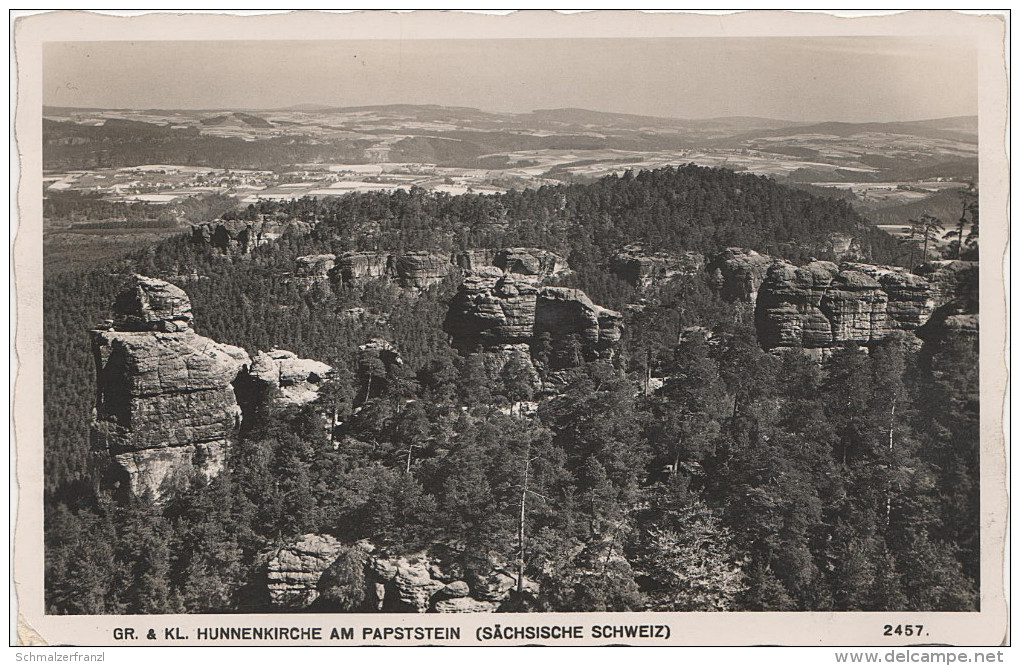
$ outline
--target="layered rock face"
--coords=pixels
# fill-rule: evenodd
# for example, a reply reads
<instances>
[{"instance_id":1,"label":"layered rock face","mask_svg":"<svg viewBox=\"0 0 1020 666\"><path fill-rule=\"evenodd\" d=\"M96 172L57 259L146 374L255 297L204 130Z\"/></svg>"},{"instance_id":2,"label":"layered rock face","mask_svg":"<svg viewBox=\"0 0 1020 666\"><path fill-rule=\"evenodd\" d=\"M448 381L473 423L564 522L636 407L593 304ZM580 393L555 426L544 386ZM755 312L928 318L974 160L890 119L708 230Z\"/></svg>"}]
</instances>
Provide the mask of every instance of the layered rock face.
<instances>
[{"instance_id":1,"label":"layered rock face","mask_svg":"<svg viewBox=\"0 0 1020 666\"><path fill-rule=\"evenodd\" d=\"M122 484L136 495L147 491L159 498L166 482L176 475L197 472L211 478L221 471L230 440L236 433L242 418L232 384L251 361L245 351L240 348L219 344L192 331L190 301L182 290L165 282L135 275L127 289L116 300L112 330L92 330L92 342L97 371L97 400L91 434L92 445L112 458L111 480Z\"/></svg>"},{"instance_id":2,"label":"layered rock face","mask_svg":"<svg viewBox=\"0 0 1020 666\"><path fill-rule=\"evenodd\" d=\"M191 326L193 318L189 297L183 290L165 281L137 275L132 277L132 283L118 295L114 304L114 328L120 331L144 331L177 332L188 330Z\"/></svg>"},{"instance_id":3,"label":"layered rock face","mask_svg":"<svg viewBox=\"0 0 1020 666\"><path fill-rule=\"evenodd\" d=\"M935 262L920 269L918 275L901 268L846 262L838 266L830 262L815 261L801 267L779 262L771 265L756 297L756 323L759 341L766 349L792 347L815 349L833 348L848 342L866 345L880 341L899 331L914 332L934 318L944 321L951 315L970 316L977 312L977 266L969 262ZM959 328L964 329L971 325L969 321Z\"/></svg>"},{"instance_id":4,"label":"layered rock face","mask_svg":"<svg viewBox=\"0 0 1020 666\"><path fill-rule=\"evenodd\" d=\"M562 274L568 270L567 263L564 258L552 252L537 248L516 247L498 250L492 260L492 265L506 272L526 276L531 276L541 279Z\"/></svg>"},{"instance_id":5,"label":"layered rock face","mask_svg":"<svg viewBox=\"0 0 1020 666\"><path fill-rule=\"evenodd\" d=\"M304 234L309 232L313 225L299 220L284 222L273 220L248 221L240 220L216 220L209 222L192 225L192 242L206 245L225 255L246 255L258 247L278 239L285 234Z\"/></svg>"},{"instance_id":6,"label":"layered rock face","mask_svg":"<svg viewBox=\"0 0 1020 666\"><path fill-rule=\"evenodd\" d=\"M318 584L322 574L337 557L344 546L330 535L306 534L291 545L279 548L269 553L267 567L267 584L271 602L275 607L293 609L307 608L319 597Z\"/></svg>"},{"instance_id":7,"label":"layered rock face","mask_svg":"<svg viewBox=\"0 0 1020 666\"><path fill-rule=\"evenodd\" d=\"M330 275L335 266L336 255L332 254L319 254L296 257L293 275L285 280L297 285L303 290L307 291L317 287L325 289L328 294L331 279Z\"/></svg>"},{"instance_id":8,"label":"layered rock face","mask_svg":"<svg viewBox=\"0 0 1020 666\"><path fill-rule=\"evenodd\" d=\"M764 280L770 265L774 262L772 258L753 251L736 248L728 248L709 259L706 268L720 293L725 300L755 303L759 288Z\"/></svg>"},{"instance_id":9,"label":"layered rock face","mask_svg":"<svg viewBox=\"0 0 1020 666\"><path fill-rule=\"evenodd\" d=\"M889 328L886 313L888 297L874 278L857 271L840 271L836 265L829 262L813 262L800 268L785 264L777 264L770 268L757 296L756 319L759 342L764 348L787 347L821 348L836 346L847 341L866 344L886 336Z\"/></svg>"},{"instance_id":10,"label":"layered rock face","mask_svg":"<svg viewBox=\"0 0 1020 666\"><path fill-rule=\"evenodd\" d=\"M315 360L298 358L293 352L274 349L267 352L259 352L253 360L249 372L251 379L262 383L276 392L275 402L279 406L302 406L315 400L321 383L329 377L334 369L327 364Z\"/></svg>"},{"instance_id":11,"label":"layered rock face","mask_svg":"<svg viewBox=\"0 0 1020 666\"><path fill-rule=\"evenodd\" d=\"M622 335L623 319L621 314L594 304L581 290L559 287L536 287L530 281L518 278L512 273L499 273L489 271L467 276L450 305L444 328L453 338L454 345L463 351L472 351L479 346L487 350L496 350L508 345L530 344L538 337L546 333L555 341L576 334L588 350L597 352L607 350L617 343Z\"/></svg>"},{"instance_id":12,"label":"layered rock face","mask_svg":"<svg viewBox=\"0 0 1020 666\"><path fill-rule=\"evenodd\" d=\"M911 331L922 325L930 318L936 307L940 304L930 282L922 276L916 275L903 268L890 267L856 263L845 263L840 265L841 269L865 274L876 280L888 297L886 312L889 327L897 329Z\"/></svg>"},{"instance_id":13,"label":"layered rock face","mask_svg":"<svg viewBox=\"0 0 1020 666\"><path fill-rule=\"evenodd\" d=\"M387 271L389 255L384 253L362 252L350 252L342 254L337 260L334 271L339 277L342 284L357 284L363 281L387 277Z\"/></svg>"},{"instance_id":14,"label":"layered rock face","mask_svg":"<svg viewBox=\"0 0 1020 666\"><path fill-rule=\"evenodd\" d=\"M862 258L862 254L860 245L856 238L848 234L834 232L828 236L827 248L838 262L858 260Z\"/></svg>"},{"instance_id":15,"label":"layered rock face","mask_svg":"<svg viewBox=\"0 0 1020 666\"><path fill-rule=\"evenodd\" d=\"M555 339L576 334L585 344L598 349L606 349L619 342L623 328L623 318L620 313L594 304L582 290L562 287L545 287L540 291L535 310L534 335L539 336L547 332Z\"/></svg>"},{"instance_id":16,"label":"layered rock face","mask_svg":"<svg viewBox=\"0 0 1020 666\"><path fill-rule=\"evenodd\" d=\"M475 272L495 265L493 264L497 250L484 248L464 251L456 254L452 257L451 262L459 268L465 271Z\"/></svg>"},{"instance_id":17,"label":"layered rock face","mask_svg":"<svg viewBox=\"0 0 1020 666\"><path fill-rule=\"evenodd\" d=\"M626 247L610 259L610 268L615 274L641 289L647 289L658 282L671 280L675 278L693 275L704 268L704 257L696 253L685 253L681 255L674 255L666 253L657 253L645 251L641 246L635 245Z\"/></svg>"},{"instance_id":18,"label":"layered rock face","mask_svg":"<svg viewBox=\"0 0 1020 666\"><path fill-rule=\"evenodd\" d=\"M443 328L453 336L455 345L469 352L478 346L489 348L530 342L534 334L535 312L539 289L525 281L520 281L512 275L492 270L467 276L452 301Z\"/></svg>"},{"instance_id":19,"label":"layered rock face","mask_svg":"<svg viewBox=\"0 0 1020 666\"><path fill-rule=\"evenodd\" d=\"M402 254L394 254L382 252L351 252L343 254L337 261L334 271L344 285L358 285L368 280L379 279L390 279L403 288L424 289L440 282L449 274L453 267L448 259L423 251L413 251Z\"/></svg>"},{"instance_id":20,"label":"layered rock face","mask_svg":"<svg viewBox=\"0 0 1020 666\"><path fill-rule=\"evenodd\" d=\"M931 286L932 294L936 307L951 305L956 313L977 313L979 305L979 277L978 262L954 260L941 260L926 263L917 268L917 274L926 279Z\"/></svg>"},{"instance_id":21,"label":"layered rock face","mask_svg":"<svg viewBox=\"0 0 1020 666\"><path fill-rule=\"evenodd\" d=\"M487 249L468 250L454 255L452 261L457 267L469 272L483 271L491 267L495 267L506 273L512 273L518 276L524 276L540 280L568 272L569 268L565 259L558 254L540 248L526 247L514 247L495 250Z\"/></svg>"},{"instance_id":22,"label":"layered rock face","mask_svg":"<svg viewBox=\"0 0 1020 666\"><path fill-rule=\"evenodd\" d=\"M963 342L975 345L979 344L979 275L977 262L943 260L930 262L918 268L918 273L926 277L930 282L933 295L937 307L932 317L916 332L926 342L938 346Z\"/></svg>"},{"instance_id":23,"label":"layered rock face","mask_svg":"<svg viewBox=\"0 0 1020 666\"><path fill-rule=\"evenodd\" d=\"M296 258L295 275L301 277L312 277L323 278L328 277L328 272L334 268L336 257L334 254L320 254L316 255L308 255Z\"/></svg>"},{"instance_id":24,"label":"layered rock face","mask_svg":"<svg viewBox=\"0 0 1020 666\"><path fill-rule=\"evenodd\" d=\"M424 289L440 282L451 272L452 266L448 259L422 251L415 251L390 257L390 267L395 280L400 286L405 288Z\"/></svg>"},{"instance_id":25,"label":"layered rock face","mask_svg":"<svg viewBox=\"0 0 1020 666\"><path fill-rule=\"evenodd\" d=\"M364 610L384 612L427 613L466 613L495 612L517 587L516 578L494 565L483 567L482 571L466 572L456 563L443 561L426 553L390 557L373 554L373 545L361 541L354 546L364 552L365 595ZM267 555L267 582L271 603L278 608L298 609L307 608L319 597L320 579L344 548L337 540L328 535L306 534L292 544L270 551ZM533 594L538 592L538 585L525 578L523 589Z\"/></svg>"},{"instance_id":26,"label":"layered rock face","mask_svg":"<svg viewBox=\"0 0 1020 666\"><path fill-rule=\"evenodd\" d=\"M412 612L467 613L494 612L513 594L517 586L516 578L491 562L477 570L465 571L456 562L447 562L426 553L389 558L374 556L369 557L367 568L370 592L374 593L370 602L376 610L392 612ZM522 588L533 595L540 590L537 584L525 578Z\"/></svg>"}]
</instances>

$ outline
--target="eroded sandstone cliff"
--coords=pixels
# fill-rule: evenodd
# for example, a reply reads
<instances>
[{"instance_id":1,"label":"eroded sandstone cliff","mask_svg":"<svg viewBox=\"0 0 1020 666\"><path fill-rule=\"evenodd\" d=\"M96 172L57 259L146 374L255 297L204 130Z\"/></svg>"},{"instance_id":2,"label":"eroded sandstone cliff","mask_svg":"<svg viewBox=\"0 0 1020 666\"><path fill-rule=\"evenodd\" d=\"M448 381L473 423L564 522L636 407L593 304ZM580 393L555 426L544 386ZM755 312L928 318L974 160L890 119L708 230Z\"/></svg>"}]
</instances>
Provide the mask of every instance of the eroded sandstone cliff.
<instances>
[{"instance_id":1,"label":"eroded sandstone cliff","mask_svg":"<svg viewBox=\"0 0 1020 666\"><path fill-rule=\"evenodd\" d=\"M384 252L348 252L338 258L333 273L341 284L357 286L369 280L382 279L390 280L402 288L411 289L424 289L440 282L455 268L448 259L425 251L412 251L400 254Z\"/></svg>"},{"instance_id":2,"label":"eroded sandstone cliff","mask_svg":"<svg viewBox=\"0 0 1020 666\"><path fill-rule=\"evenodd\" d=\"M307 234L312 228L314 224L297 220L284 221L263 219L255 221L235 220L218 220L192 225L192 241L198 244L208 246L218 253L226 255L247 255L257 248L280 238L286 234Z\"/></svg>"},{"instance_id":3,"label":"eroded sandstone cliff","mask_svg":"<svg viewBox=\"0 0 1020 666\"><path fill-rule=\"evenodd\" d=\"M736 248L728 248L709 259L706 266L712 280L722 297L730 301L742 301L754 303L758 294L758 290L765 278L769 267L774 261L770 256L762 255L755 251Z\"/></svg>"},{"instance_id":4,"label":"eroded sandstone cliff","mask_svg":"<svg viewBox=\"0 0 1020 666\"><path fill-rule=\"evenodd\" d=\"M977 313L977 267L969 262L938 262L920 267L916 275L902 268L855 263L834 264L830 262L815 261L799 268L784 262L771 263L754 301L756 325L760 344L767 349L794 347L813 349L834 348L848 342L866 345L883 340L898 331L914 332L937 316L943 321L948 314L972 315Z\"/></svg>"},{"instance_id":5,"label":"eroded sandstone cliff","mask_svg":"<svg viewBox=\"0 0 1020 666\"><path fill-rule=\"evenodd\" d=\"M467 272L476 272L496 268L503 272L540 280L550 277L561 275L569 271L568 263L562 256L545 249L530 247L513 247L500 249L474 249L455 254L452 259L453 264Z\"/></svg>"},{"instance_id":6,"label":"eroded sandstone cliff","mask_svg":"<svg viewBox=\"0 0 1020 666\"><path fill-rule=\"evenodd\" d=\"M638 244L625 247L610 259L610 270L620 277L641 289L646 289L657 283L693 275L704 268L704 258L701 254L690 252L677 255L668 253L648 251Z\"/></svg>"},{"instance_id":7,"label":"eroded sandstone cliff","mask_svg":"<svg viewBox=\"0 0 1020 666\"><path fill-rule=\"evenodd\" d=\"M222 470L230 440L238 430L241 415L232 384L251 361L243 349L217 343L194 332L190 327L192 320L190 302L184 290L163 281L135 275L115 302L112 328L91 332L97 375L97 397L91 437L93 447L109 458L110 470L106 480L123 491L160 497L167 484L196 472L210 478Z\"/></svg>"},{"instance_id":8,"label":"eroded sandstone cliff","mask_svg":"<svg viewBox=\"0 0 1020 666\"><path fill-rule=\"evenodd\" d=\"M312 607L330 582L322 576L345 550L352 549L358 553L364 579L362 611L418 613L467 613L494 612L513 595L518 586L516 578L503 563L483 559L466 568L462 562L425 552L390 556L378 553L370 543L362 541L347 548L330 535L306 534L287 545L274 549L266 554L267 587L272 605L277 608L302 609ZM539 589L537 584L525 577L522 587L526 593L535 594Z\"/></svg>"},{"instance_id":9,"label":"eroded sandstone cliff","mask_svg":"<svg viewBox=\"0 0 1020 666\"><path fill-rule=\"evenodd\" d=\"M325 363L311 359L298 358L296 354L286 350L273 349L267 352L260 352L254 357L248 374L252 380L260 383L274 395L274 401L279 407L300 406L310 403L318 397L318 390L321 383L327 379L333 371L332 367Z\"/></svg>"},{"instance_id":10,"label":"eroded sandstone cliff","mask_svg":"<svg viewBox=\"0 0 1020 666\"><path fill-rule=\"evenodd\" d=\"M443 328L451 335L454 345L463 351L471 352L478 348L496 350L508 345L532 344L545 334L554 343L575 335L588 352L597 354L609 350L620 340L623 326L623 315L593 303L581 290L562 287L538 287L515 274L490 270L468 275L451 302Z\"/></svg>"}]
</instances>

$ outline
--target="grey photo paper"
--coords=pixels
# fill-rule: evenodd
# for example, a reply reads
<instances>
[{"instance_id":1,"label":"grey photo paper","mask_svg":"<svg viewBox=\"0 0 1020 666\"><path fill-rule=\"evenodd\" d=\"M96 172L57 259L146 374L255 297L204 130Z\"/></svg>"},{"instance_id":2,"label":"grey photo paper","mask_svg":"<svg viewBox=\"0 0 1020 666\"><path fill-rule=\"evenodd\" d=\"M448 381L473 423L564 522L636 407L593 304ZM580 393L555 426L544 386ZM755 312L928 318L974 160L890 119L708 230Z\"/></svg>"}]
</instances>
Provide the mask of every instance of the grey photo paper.
<instances>
[{"instance_id":1,"label":"grey photo paper","mask_svg":"<svg viewBox=\"0 0 1020 666\"><path fill-rule=\"evenodd\" d=\"M16 62L16 382L13 420L17 505L13 550L19 645L132 646L589 645L998 646L1006 642L1006 310L1008 13L936 11L850 17L824 13L448 12L139 13L131 15L60 11L22 16L12 23Z\"/></svg>"}]
</instances>

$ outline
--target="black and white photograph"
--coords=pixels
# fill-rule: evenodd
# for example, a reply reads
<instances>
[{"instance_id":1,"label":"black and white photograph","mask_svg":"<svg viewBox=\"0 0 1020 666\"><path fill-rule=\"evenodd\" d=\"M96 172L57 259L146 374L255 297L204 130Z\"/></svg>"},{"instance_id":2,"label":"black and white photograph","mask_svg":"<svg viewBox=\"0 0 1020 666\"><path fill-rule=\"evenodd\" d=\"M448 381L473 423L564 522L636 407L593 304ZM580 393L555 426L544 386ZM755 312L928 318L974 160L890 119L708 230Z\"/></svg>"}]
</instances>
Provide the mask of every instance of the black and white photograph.
<instances>
[{"instance_id":1,"label":"black and white photograph","mask_svg":"<svg viewBox=\"0 0 1020 666\"><path fill-rule=\"evenodd\" d=\"M390 15L381 34L338 27L299 36L284 16L215 36L214 17L184 19L211 29L134 35L133 19L94 16L96 28L42 34L31 78L35 145L24 141L21 230L39 237L15 260L21 318L35 327L20 375L39 373L16 446L39 470L21 479L21 507L30 509L32 586L17 589L47 623L104 615L104 626L85 643L144 642L144 627L154 627L160 644L370 643L458 643L741 644L683 630L687 615L708 623L786 617L775 625L872 614L867 632L774 639L779 644L998 644L1006 637L1002 552L1006 507L1001 417L1006 345L1002 275L1005 223L1004 107L983 106L983 94L1005 101L1005 81L979 76L990 46L1001 62L1001 19L935 11L936 30L783 30L782 12L764 13L761 30L559 35L486 34L505 17L478 17L479 32L397 30L417 17ZM585 625L582 636L540 618L566 614ZM187 616L187 629L164 633L161 616ZM593 12L606 28L618 14ZM554 28L574 17L548 15Z\"/></svg>"}]
</instances>

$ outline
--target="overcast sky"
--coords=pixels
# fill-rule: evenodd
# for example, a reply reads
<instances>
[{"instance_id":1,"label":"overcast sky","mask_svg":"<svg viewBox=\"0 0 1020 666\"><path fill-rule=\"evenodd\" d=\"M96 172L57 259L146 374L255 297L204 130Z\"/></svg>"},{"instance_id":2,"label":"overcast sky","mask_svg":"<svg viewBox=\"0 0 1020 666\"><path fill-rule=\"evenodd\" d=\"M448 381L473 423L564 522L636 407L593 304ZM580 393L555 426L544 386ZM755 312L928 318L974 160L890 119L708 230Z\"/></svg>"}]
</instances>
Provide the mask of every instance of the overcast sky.
<instances>
[{"instance_id":1,"label":"overcast sky","mask_svg":"<svg viewBox=\"0 0 1020 666\"><path fill-rule=\"evenodd\" d=\"M272 109L307 103L348 106L402 103L468 106L490 111L526 112L534 109L568 107L659 116L698 118L744 115L796 120L891 121L977 114L976 51L970 43L955 39L850 38L744 38L366 41L50 42L44 48L44 101L45 105L111 108Z\"/></svg>"}]
</instances>

